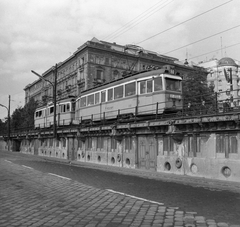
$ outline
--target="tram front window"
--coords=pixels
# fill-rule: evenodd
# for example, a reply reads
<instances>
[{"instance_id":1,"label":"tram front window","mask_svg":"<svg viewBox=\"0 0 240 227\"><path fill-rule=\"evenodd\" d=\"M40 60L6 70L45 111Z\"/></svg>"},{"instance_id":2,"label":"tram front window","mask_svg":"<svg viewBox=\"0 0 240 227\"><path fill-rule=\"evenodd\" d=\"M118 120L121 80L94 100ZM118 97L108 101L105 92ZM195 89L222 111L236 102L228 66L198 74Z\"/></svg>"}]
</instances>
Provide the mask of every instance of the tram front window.
<instances>
[{"instance_id":1,"label":"tram front window","mask_svg":"<svg viewBox=\"0 0 240 227\"><path fill-rule=\"evenodd\" d=\"M164 79L166 80L166 90L177 91L181 91L181 81L173 79L168 78Z\"/></svg>"}]
</instances>

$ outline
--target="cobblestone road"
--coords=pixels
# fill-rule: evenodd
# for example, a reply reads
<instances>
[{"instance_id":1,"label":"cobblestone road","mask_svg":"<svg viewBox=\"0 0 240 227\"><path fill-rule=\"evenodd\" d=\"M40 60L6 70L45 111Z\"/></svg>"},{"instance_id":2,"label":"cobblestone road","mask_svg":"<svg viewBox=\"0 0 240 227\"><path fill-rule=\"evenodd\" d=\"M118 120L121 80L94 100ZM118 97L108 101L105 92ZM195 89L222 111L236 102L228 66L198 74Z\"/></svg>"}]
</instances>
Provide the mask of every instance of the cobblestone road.
<instances>
[{"instance_id":1,"label":"cobblestone road","mask_svg":"<svg viewBox=\"0 0 240 227\"><path fill-rule=\"evenodd\" d=\"M240 223L234 223L230 224L223 222L219 223L212 219L207 219L193 211L188 212L181 210L177 207L167 207L158 202L147 200L111 190L98 189L78 182L68 178L35 170L27 166L16 164L4 158L0 160L0 227L5 226L84 226L92 227L95 226L103 227L128 226L140 226L144 227L151 226L189 226L187 227L197 226L201 227L208 226L213 227L217 226L222 227L227 226L236 227L240 227Z\"/></svg>"}]
</instances>

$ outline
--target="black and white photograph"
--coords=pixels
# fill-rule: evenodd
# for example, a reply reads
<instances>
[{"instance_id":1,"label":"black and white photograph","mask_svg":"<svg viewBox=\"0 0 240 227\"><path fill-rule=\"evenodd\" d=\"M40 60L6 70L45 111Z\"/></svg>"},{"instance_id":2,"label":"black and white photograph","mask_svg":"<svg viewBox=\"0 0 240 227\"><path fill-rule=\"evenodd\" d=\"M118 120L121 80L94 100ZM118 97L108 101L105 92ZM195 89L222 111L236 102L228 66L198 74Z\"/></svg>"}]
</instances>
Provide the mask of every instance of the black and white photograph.
<instances>
[{"instance_id":1,"label":"black and white photograph","mask_svg":"<svg viewBox=\"0 0 240 227\"><path fill-rule=\"evenodd\" d=\"M0 223L0 227L183 227L240 227L240 0L150 0L0 0Z\"/></svg>"}]
</instances>

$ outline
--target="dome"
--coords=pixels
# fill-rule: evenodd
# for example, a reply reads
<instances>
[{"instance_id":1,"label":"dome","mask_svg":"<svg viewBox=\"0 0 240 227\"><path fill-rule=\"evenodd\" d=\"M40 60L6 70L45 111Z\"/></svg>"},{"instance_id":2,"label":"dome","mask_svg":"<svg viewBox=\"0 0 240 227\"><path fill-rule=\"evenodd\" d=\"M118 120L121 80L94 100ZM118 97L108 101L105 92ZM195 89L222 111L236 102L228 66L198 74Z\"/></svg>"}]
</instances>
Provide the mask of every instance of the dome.
<instances>
[{"instance_id":1,"label":"dome","mask_svg":"<svg viewBox=\"0 0 240 227\"><path fill-rule=\"evenodd\" d=\"M232 58L225 57L225 58L220 59L218 63L218 66L233 66L238 67L238 66Z\"/></svg>"}]
</instances>

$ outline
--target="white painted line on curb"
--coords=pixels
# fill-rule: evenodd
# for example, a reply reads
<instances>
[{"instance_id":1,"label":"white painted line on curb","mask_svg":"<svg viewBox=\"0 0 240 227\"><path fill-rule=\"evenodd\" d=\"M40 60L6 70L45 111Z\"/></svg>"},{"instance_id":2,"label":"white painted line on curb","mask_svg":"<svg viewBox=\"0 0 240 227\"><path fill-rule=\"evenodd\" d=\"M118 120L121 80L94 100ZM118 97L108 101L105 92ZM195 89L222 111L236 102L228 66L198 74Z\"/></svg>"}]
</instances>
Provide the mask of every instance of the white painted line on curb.
<instances>
[{"instance_id":1,"label":"white painted line on curb","mask_svg":"<svg viewBox=\"0 0 240 227\"><path fill-rule=\"evenodd\" d=\"M6 160L5 159L6 162L11 163L13 162Z\"/></svg>"},{"instance_id":2,"label":"white painted line on curb","mask_svg":"<svg viewBox=\"0 0 240 227\"><path fill-rule=\"evenodd\" d=\"M72 180L69 178L65 177L55 174L51 173L47 173L49 174L63 179Z\"/></svg>"},{"instance_id":3,"label":"white painted line on curb","mask_svg":"<svg viewBox=\"0 0 240 227\"><path fill-rule=\"evenodd\" d=\"M28 166L22 165L24 167L29 169L33 169L33 168Z\"/></svg>"},{"instance_id":4,"label":"white painted line on curb","mask_svg":"<svg viewBox=\"0 0 240 227\"><path fill-rule=\"evenodd\" d=\"M152 203L159 205L164 205L164 203L160 203L152 200L148 200L140 197L138 197L131 195L116 191L110 189L106 189L107 191L118 194L130 197L136 199Z\"/></svg>"}]
</instances>

